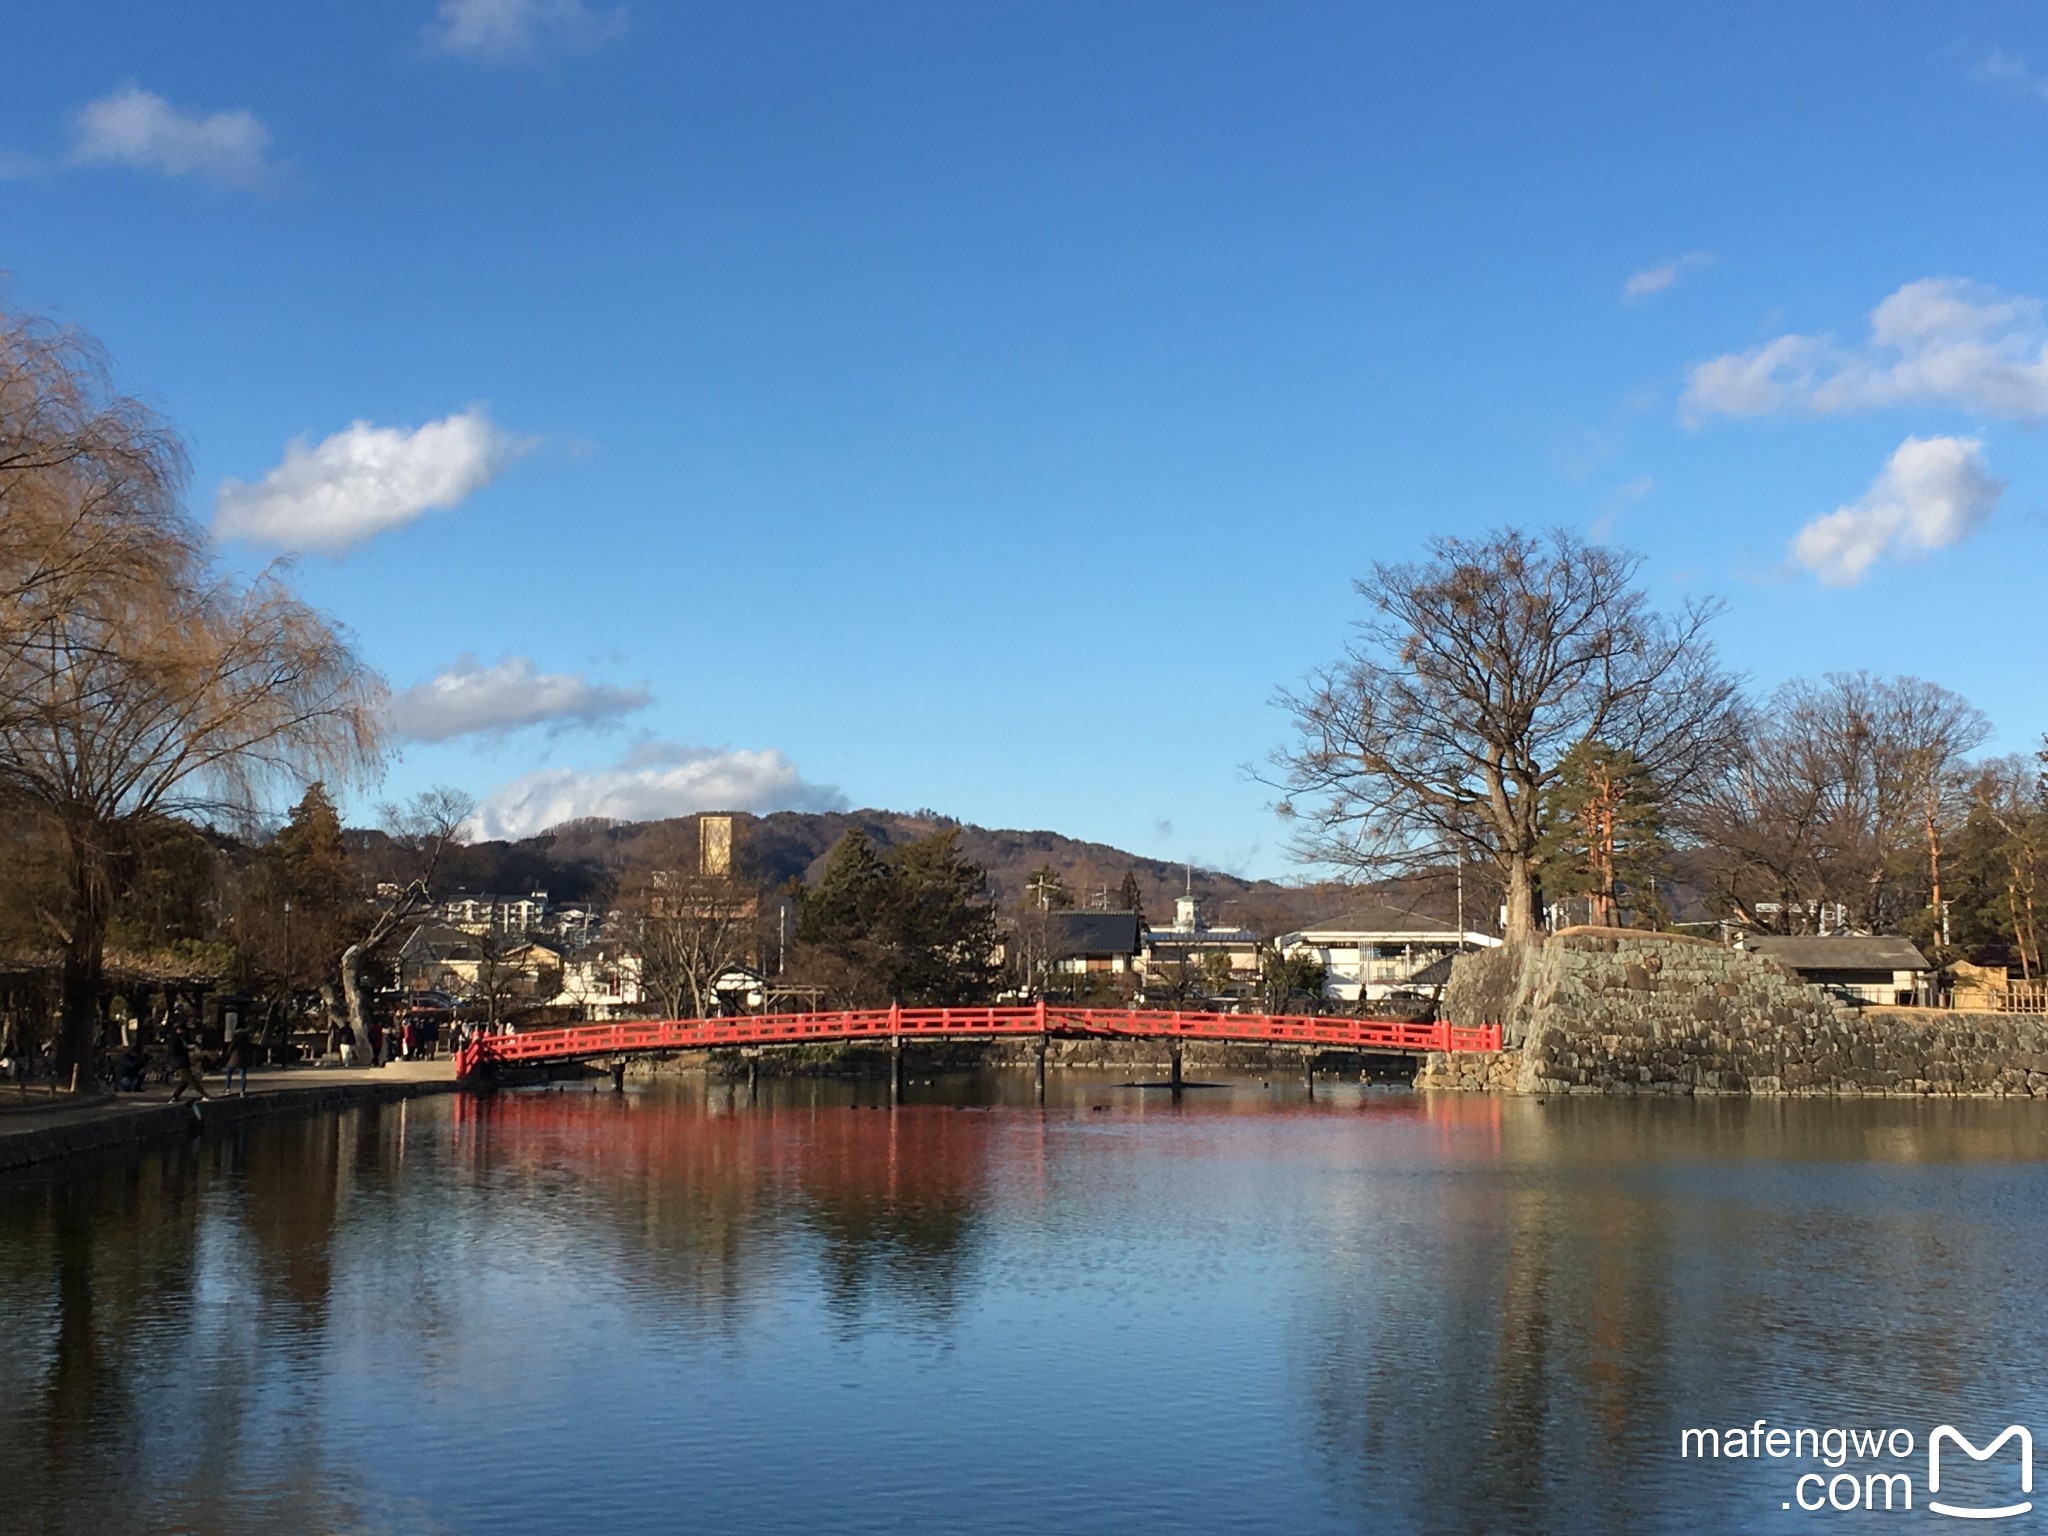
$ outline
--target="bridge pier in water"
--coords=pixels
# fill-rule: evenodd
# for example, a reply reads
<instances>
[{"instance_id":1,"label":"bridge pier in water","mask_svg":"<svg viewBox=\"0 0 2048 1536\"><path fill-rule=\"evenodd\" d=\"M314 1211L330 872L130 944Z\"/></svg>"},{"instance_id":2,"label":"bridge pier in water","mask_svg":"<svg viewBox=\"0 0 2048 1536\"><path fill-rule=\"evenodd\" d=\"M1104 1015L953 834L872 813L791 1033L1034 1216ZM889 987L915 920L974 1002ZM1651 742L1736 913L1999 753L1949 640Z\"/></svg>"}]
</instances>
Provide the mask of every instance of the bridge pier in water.
<instances>
[{"instance_id":1,"label":"bridge pier in water","mask_svg":"<svg viewBox=\"0 0 2048 1536\"><path fill-rule=\"evenodd\" d=\"M1183 1048L1181 1039L1177 1036L1170 1039L1170 1087L1172 1096L1176 1100L1180 1099L1183 1093Z\"/></svg>"},{"instance_id":2,"label":"bridge pier in water","mask_svg":"<svg viewBox=\"0 0 2048 1536\"><path fill-rule=\"evenodd\" d=\"M905 1082L904 1048L902 1035L894 1035L892 1039L892 1105L900 1105L904 1102Z\"/></svg>"},{"instance_id":3,"label":"bridge pier in water","mask_svg":"<svg viewBox=\"0 0 2048 1536\"><path fill-rule=\"evenodd\" d=\"M1046 1098L1046 1080L1048 1037L1042 1032L1038 1038L1035 1055L1035 1090L1036 1102L1042 1106Z\"/></svg>"}]
</instances>

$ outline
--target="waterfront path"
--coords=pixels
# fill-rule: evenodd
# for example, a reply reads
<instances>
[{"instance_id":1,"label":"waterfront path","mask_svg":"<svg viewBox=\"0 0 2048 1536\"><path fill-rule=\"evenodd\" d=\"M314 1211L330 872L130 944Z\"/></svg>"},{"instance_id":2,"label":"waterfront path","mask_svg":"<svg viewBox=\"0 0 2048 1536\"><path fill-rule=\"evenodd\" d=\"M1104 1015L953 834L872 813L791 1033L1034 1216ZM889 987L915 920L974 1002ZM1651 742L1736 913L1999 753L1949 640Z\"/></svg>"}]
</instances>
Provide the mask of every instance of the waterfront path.
<instances>
[{"instance_id":1,"label":"waterfront path","mask_svg":"<svg viewBox=\"0 0 2048 1536\"><path fill-rule=\"evenodd\" d=\"M393 1100L454 1091L455 1063L449 1056L431 1060L391 1063L382 1068L330 1068L311 1065L252 1070L247 1096L226 1094L219 1076L204 1079L210 1100L171 1102L168 1085L154 1085L137 1094L50 1094L42 1088L0 1088L0 1170L188 1131L195 1125L216 1126L262 1116ZM196 1120L190 1106L201 1102Z\"/></svg>"}]
</instances>

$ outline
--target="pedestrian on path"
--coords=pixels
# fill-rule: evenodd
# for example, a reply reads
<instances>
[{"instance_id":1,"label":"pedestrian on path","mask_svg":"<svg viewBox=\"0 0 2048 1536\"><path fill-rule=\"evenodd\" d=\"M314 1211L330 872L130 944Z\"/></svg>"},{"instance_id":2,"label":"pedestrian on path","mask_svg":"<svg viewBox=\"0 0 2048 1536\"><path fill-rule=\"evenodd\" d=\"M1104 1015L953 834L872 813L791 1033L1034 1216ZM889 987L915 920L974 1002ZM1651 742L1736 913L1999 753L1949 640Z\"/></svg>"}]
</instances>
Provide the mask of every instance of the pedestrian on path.
<instances>
[{"instance_id":1,"label":"pedestrian on path","mask_svg":"<svg viewBox=\"0 0 2048 1536\"><path fill-rule=\"evenodd\" d=\"M180 1027L173 1025L168 1036L166 1048L166 1060L175 1084L170 1101L177 1104L188 1087L202 1100L210 1099L194 1069L192 1051Z\"/></svg>"},{"instance_id":2,"label":"pedestrian on path","mask_svg":"<svg viewBox=\"0 0 2048 1536\"><path fill-rule=\"evenodd\" d=\"M239 1096L246 1097L248 1089L248 1073L255 1049L247 1028L236 1028L228 1046L225 1062L225 1082L224 1091L233 1091L236 1072L240 1072L242 1085Z\"/></svg>"}]
</instances>

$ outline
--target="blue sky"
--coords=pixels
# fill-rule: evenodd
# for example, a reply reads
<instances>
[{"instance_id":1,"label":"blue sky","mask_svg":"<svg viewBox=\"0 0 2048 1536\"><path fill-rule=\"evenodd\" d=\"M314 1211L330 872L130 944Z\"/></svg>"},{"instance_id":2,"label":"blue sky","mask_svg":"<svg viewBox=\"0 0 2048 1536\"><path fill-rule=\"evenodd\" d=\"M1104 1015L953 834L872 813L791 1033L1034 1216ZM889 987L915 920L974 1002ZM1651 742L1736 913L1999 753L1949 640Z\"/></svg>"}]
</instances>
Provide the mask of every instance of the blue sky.
<instances>
[{"instance_id":1,"label":"blue sky","mask_svg":"<svg viewBox=\"0 0 2048 1536\"><path fill-rule=\"evenodd\" d=\"M1999 750L2029 749L2048 726L2033 615L2047 534L2048 14L2031 5L1583 6L847 3L480 0L166 5L9 6L0 29L16 66L0 106L0 255L16 302L79 321L193 442L193 503L238 568L297 550L299 580L391 682L400 751L376 800L446 781L479 795L492 830L524 833L566 815L831 805L929 807L991 826L1043 827L1254 874L1290 872L1268 793L1241 772L1287 735L1271 695L1341 649L1370 562L1414 556L1430 533L1560 523L1641 550L1658 601L1718 593L1722 651L1757 683L1857 666L1935 678L1992 715Z\"/></svg>"}]
</instances>

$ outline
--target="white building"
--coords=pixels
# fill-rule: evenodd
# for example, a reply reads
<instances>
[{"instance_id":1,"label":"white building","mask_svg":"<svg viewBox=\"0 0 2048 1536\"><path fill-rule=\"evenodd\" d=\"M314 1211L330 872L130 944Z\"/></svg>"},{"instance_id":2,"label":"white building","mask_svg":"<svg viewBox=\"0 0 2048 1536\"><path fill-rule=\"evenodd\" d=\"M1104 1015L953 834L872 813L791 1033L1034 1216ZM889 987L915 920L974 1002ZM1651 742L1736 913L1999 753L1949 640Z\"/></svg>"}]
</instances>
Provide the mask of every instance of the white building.
<instances>
[{"instance_id":1,"label":"white building","mask_svg":"<svg viewBox=\"0 0 2048 1536\"><path fill-rule=\"evenodd\" d=\"M445 922L478 935L487 932L519 934L541 929L548 915L548 897L546 891L535 891L525 895L503 894L460 895L443 902L442 913Z\"/></svg>"},{"instance_id":2,"label":"white building","mask_svg":"<svg viewBox=\"0 0 2048 1536\"><path fill-rule=\"evenodd\" d=\"M1198 898L1186 894L1176 899L1175 919L1169 927L1145 930L1142 939L1140 968L1147 982L1178 969L1206 970L1217 956L1225 958L1233 981L1256 979L1260 968L1261 937L1252 929L1209 927L1201 917Z\"/></svg>"},{"instance_id":3,"label":"white building","mask_svg":"<svg viewBox=\"0 0 2048 1536\"><path fill-rule=\"evenodd\" d=\"M1376 1001L1398 992L1421 990L1436 983L1422 974L1463 950L1499 946L1500 939L1473 931L1459 932L1455 925L1384 903L1360 908L1284 936L1279 941L1283 954L1310 956L1326 970L1325 997L1336 1002Z\"/></svg>"},{"instance_id":4,"label":"white building","mask_svg":"<svg viewBox=\"0 0 2048 1536\"><path fill-rule=\"evenodd\" d=\"M583 1017L597 1023L619 1018L642 1003L641 963L638 955L622 954L588 954L565 963L559 993L551 1000L558 1004L572 1004L582 1009Z\"/></svg>"}]
</instances>

